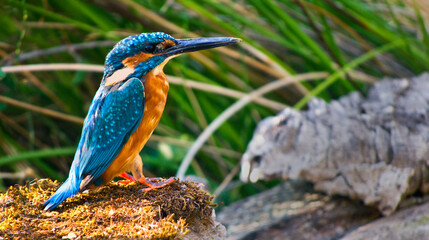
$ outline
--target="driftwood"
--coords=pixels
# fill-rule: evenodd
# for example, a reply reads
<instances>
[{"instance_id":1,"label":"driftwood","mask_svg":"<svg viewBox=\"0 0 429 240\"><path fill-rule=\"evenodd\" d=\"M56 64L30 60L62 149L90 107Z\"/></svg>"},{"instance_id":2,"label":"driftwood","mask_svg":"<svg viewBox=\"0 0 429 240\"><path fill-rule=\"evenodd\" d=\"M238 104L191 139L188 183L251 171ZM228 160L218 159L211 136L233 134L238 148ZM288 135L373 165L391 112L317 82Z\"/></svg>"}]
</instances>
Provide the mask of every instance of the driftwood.
<instances>
[{"instance_id":1,"label":"driftwood","mask_svg":"<svg viewBox=\"0 0 429 240\"><path fill-rule=\"evenodd\" d=\"M398 240L402 239L413 240L429 239L429 203L424 203L418 206L411 207L401 206L403 208L389 216L375 219L381 215L376 208L365 206L360 201L354 201L344 197L332 197L314 191L310 183L300 180L292 180L281 184L269 190L247 198L222 209L217 219L226 226L228 233L228 240L244 239L251 240L292 240L296 239L303 240L332 240L336 239L347 240L387 239L392 240Z\"/></svg>"},{"instance_id":2,"label":"driftwood","mask_svg":"<svg viewBox=\"0 0 429 240\"><path fill-rule=\"evenodd\" d=\"M331 194L338 194L361 200L368 205L376 206L385 215L392 214L403 199L415 192L427 193L429 189L429 175L428 167L429 155L429 73L410 79L386 79L379 82L371 89L367 97L354 93L328 104L319 99L311 100L308 111L297 111L288 108L276 116L264 120L259 124L242 160L241 180L254 182L261 179L268 180L277 178L290 179L305 179L315 183L315 189Z\"/></svg>"},{"instance_id":3,"label":"driftwood","mask_svg":"<svg viewBox=\"0 0 429 240\"><path fill-rule=\"evenodd\" d=\"M290 239L311 240L319 240L337 239L353 229L372 220L380 215L377 209L365 206L357 202L346 198L330 197L314 191L310 183L303 181L288 181L277 186L269 190L243 200L222 209L217 218L222 224L226 226L228 234L228 240L245 239L257 239L286 240Z\"/></svg>"},{"instance_id":4,"label":"driftwood","mask_svg":"<svg viewBox=\"0 0 429 240\"><path fill-rule=\"evenodd\" d=\"M410 240L417 239L415 240L429 239L429 228L428 224L429 220L429 203L427 203L422 205L400 210L394 213L393 215L379 219L375 221L360 227L340 239L343 240L356 240L379 239L400 240L405 239Z\"/></svg>"}]
</instances>

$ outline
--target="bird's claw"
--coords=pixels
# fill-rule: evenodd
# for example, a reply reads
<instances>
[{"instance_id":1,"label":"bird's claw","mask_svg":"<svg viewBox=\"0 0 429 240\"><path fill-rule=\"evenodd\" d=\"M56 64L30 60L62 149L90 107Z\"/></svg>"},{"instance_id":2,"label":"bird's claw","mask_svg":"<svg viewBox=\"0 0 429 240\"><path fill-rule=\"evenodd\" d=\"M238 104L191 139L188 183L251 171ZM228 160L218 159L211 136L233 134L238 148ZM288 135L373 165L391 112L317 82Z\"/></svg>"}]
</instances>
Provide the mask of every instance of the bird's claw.
<instances>
[{"instance_id":1,"label":"bird's claw","mask_svg":"<svg viewBox=\"0 0 429 240\"><path fill-rule=\"evenodd\" d=\"M140 188L139 192L147 192L153 189L155 189L163 187L177 180L175 177L170 177L169 179L160 181L162 179L160 178L143 178L139 179L139 182L144 184L148 186L147 188L141 189ZM153 180L157 180L159 182L152 182Z\"/></svg>"},{"instance_id":2,"label":"bird's claw","mask_svg":"<svg viewBox=\"0 0 429 240\"><path fill-rule=\"evenodd\" d=\"M129 173L124 172L119 175L119 176L126 179L127 180L121 180L117 181L117 183L127 185L125 184L129 184L133 182L137 181L133 176L128 174Z\"/></svg>"},{"instance_id":3,"label":"bird's claw","mask_svg":"<svg viewBox=\"0 0 429 240\"><path fill-rule=\"evenodd\" d=\"M151 191L149 190L160 188L165 186L177 180L175 177L170 177L170 178L166 180L162 180L162 178L148 178L144 177L144 176L139 179L138 180L131 175L125 172L119 175L119 176L124 178L127 180L121 180L116 183L123 184L129 184L133 182L137 181L148 186L149 187L140 190L138 191L146 192Z\"/></svg>"},{"instance_id":4,"label":"bird's claw","mask_svg":"<svg viewBox=\"0 0 429 240\"><path fill-rule=\"evenodd\" d=\"M126 185L134 182L136 181L130 180L120 180L116 182L119 184L121 184Z\"/></svg>"}]
</instances>

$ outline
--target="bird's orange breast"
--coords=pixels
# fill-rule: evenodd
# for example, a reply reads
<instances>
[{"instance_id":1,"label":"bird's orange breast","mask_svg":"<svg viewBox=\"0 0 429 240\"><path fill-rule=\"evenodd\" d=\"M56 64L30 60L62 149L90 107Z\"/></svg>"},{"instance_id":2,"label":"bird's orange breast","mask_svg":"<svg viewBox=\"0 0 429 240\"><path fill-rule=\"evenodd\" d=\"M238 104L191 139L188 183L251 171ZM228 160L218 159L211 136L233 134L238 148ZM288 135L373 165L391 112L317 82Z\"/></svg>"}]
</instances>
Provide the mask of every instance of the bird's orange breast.
<instances>
[{"instance_id":1,"label":"bird's orange breast","mask_svg":"<svg viewBox=\"0 0 429 240\"><path fill-rule=\"evenodd\" d=\"M144 85L145 99L145 107L142 120L136 131L131 136L118 155L102 175L102 177L105 183L110 181L114 177L123 172L131 170L133 168L134 160L149 139L160 120L166 103L169 86L166 76L162 71L155 75L152 71L144 76L145 81Z\"/></svg>"}]
</instances>

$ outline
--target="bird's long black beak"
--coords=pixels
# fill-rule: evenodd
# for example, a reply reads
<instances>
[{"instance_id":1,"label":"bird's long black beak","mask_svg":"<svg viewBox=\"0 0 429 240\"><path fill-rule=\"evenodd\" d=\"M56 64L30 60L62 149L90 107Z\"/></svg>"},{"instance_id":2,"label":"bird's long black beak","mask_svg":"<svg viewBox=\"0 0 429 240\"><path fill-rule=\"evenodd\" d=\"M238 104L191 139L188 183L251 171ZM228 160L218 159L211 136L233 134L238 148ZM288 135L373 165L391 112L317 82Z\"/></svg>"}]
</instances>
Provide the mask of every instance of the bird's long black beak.
<instances>
[{"instance_id":1,"label":"bird's long black beak","mask_svg":"<svg viewBox=\"0 0 429 240\"><path fill-rule=\"evenodd\" d=\"M212 38L201 38L181 39L177 39L177 44L167 49L163 54L170 56L181 54L181 53L197 51L207 49L219 47L239 42L242 40L237 38L223 37L214 37Z\"/></svg>"}]
</instances>

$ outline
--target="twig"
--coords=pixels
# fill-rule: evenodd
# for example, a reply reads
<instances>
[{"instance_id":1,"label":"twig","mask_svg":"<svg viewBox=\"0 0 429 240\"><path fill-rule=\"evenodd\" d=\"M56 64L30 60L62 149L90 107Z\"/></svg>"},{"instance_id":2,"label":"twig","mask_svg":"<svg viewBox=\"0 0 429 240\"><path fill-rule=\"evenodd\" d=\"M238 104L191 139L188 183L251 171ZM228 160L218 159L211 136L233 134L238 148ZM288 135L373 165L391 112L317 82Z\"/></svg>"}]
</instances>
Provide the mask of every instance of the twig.
<instances>
[{"instance_id":1,"label":"twig","mask_svg":"<svg viewBox=\"0 0 429 240\"><path fill-rule=\"evenodd\" d=\"M27 21L26 26L32 28L48 28L61 29L65 29L69 30L78 28L73 24L56 22L45 22L39 21L35 22Z\"/></svg>"},{"instance_id":2,"label":"twig","mask_svg":"<svg viewBox=\"0 0 429 240\"><path fill-rule=\"evenodd\" d=\"M30 168L26 168L26 170L25 171L21 171L12 173L8 172L0 172L0 179L24 179L28 176L32 176L35 175L34 171Z\"/></svg>"},{"instance_id":3,"label":"twig","mask_svg":"<svg viewBox=\"0 0 429 240\"><path fill-rule=\"evenodd\" d=\"M236 98L240 98L248 94L242 92L233 90L231 89L213 85L199 82L192 80L170 76L168 76L169 81L174 84L179 84L184 86L209 92L232 97ZM262 97L254 98L254 102L266 107L268 107L274 110L281 110L288 106Z\"/></svg>"},{"instance_id":4,"label":"twig","mask_svg":"<svg viewBox=\"0 0 429 240\"><path fill-rule=\"evenodd\" d=\"M22 108L35 112L36 112L56 118L76 123L83 124L83 118L73 116L58 112L26 103L9 98L4 96L0 96L0 102L2 102Z\"/></svg>"},{"instance_id":5,"label":"twig","mask_svg":"<svg viewBox=\"0 0 429 240\"><path fill-rule=\"evenodd\" d=\"M13 129L28 140L30 140L30 134L26 129L22 127L15 121L2 113L0 113L0 120L8 125L8 127L12 128ZM46 145L36 138L34 140L34 145L40 148L48 148L48 145Z\"/></svg>"},{"instance_id":6,"label":"twig","mask_svg":"<svg viewBox=\"0 0 429 240\"><path fill-rule=\"evenodd\" d=\"M241 165L239 160L238 162L234 168L231 171L224 179L218 187L214 192L213 194L215 197L215 199L219 196L221 192L225 189L232 180L235 175L239 172Z\"/></svg>"},{"instance_id":7,"label":"twig","mask_svg":"<svg viewBox=\"0 0 429 240\"><path fill-rule=\"evenodd\" d=\"M340 67L341 68L342 67L342 63L340 58L334 52L327 42L325 37L324 37L322 32L316 24L310 14L308 10L305 6L303 2L301 0L297 0L298 5L306 18L308 23L315 33L321 44L325 49L330 56ZM355 89L359 89L352 81L351 83L350 77L348 73L346 73L345 76L346 80L352 84Z\"/></svg>"},{"instance_id":8,"label":"twig","mask_svg":"<svg viewBox=\"0 0 429 240\"><path fill-rule=\"evenodd\" d=\"M27 71L23 71L22 74L33 84L37 87L47 96L58 106L62 108L65 112L68 108L64 102L51 90L45 85L33 74Z\"/></svg>"},{"instance_id":9,"label":"twig","mask_svg":"<svg viewBox=\"0 0 429 240\"><path fill-rule=\"evenodd\" d=\"M149 141L154 141L168 143L177 146L185 147L189 147L192 146L193 142L180 139L163 136L157 135L152 135ZM202 148L205 152L212 153L219 153L224 156L232 157L233 158L240 159L242 155L241 153L233 150L222 148L221 148L214 146L203 146L203 148Z\"/></svg>"},{"instance_id":10,"label":"twig","mask_svg":"<svg viewBox=\"0 0 429 240\"><path fill-rule=\"evenodd\" d=\"M61 63L59 64L34 64L30 65L8 66L1 68L2 71L6 73L10 73L28 71L41 71L64 70L101 72L103 72L105 68L101 65L79 64L74 63L72 64ZM169 81L174 84L179 84L188 87L201 90L232 97L237 98L243 97L247 94L245 93L226 88L209 84L199 82L192 80L180 78L172 76L168 76ZM263 98L259 97L254 99L254 102L266 107L273 109L278 111L284 109L286 105L270 100Z\"/></svg>"},{"instance_id":11,"label":"twig","mask_svg":"<svg viewBox=\"0 0 429 240\"><path fill-rule=\"evenodd\" d=\"M160 26L170 31L183 36L197 38L201 36L194 33L190 32L183 28L165 19L159 15L137 3L130 0L120 0L120 2L136 11L142 16L146 19L148 19ZM253 67L263 71L268 74L272 75L277 71L264 64L259 62L252 58L239 53L229 48L219 48L216 50L230 57L235 59L244 61L247 64Z\"/></svg>"},{"instance_id":12,"label":"twig","mask_svg":"<svg viewBox=\"0 0 429 240\"><path fill-rule=\"evenodd\" d=\"M238 111L245 106L255 98L269 92L282 87L301 81L306 81L323 78L329 76L329 74L322 72L316 72L314 73L309 73L286 77L270 83L263 86L243 97L238 101L229 107L212 122L199 136L190 149L182 162L176 175L179 178L184 178L186 172L192 160L198 151L206 141L213 133L216 130L228 119Z\"/></svg>"},{"instance_id":13,"label":"twig","mask_svg":"<svg viewBox=\"0 0 429 240\"><path fill-rule=\"evenodd\" d=\"M75 63L71 64L67 63L61 63L57 64L34 64L28 65L8 66L2 67L1 70L6 73L20 72L25 71L51 71L64 70L81 71L102 72L104 71L104 66L100 65L85 64Z\"/></svg>"},{"instance_id":14,"label":"twig","mask_svg":"<svg viewBox=\"0 0 429 240\"><path fill-rule=\"evenodd\" d=\"M54 54L67 51L74 51L84 49L99 47L110 47L114 45L116 43L113 41L107 40L105 41L99 41L87 42L76 44L63 45L61 46L46 49L38 50L34 51L23 54L20 54L16 60L19 62L33 58ZM9 59L9 64L11 64L10 60L15 60L13 55L11 55L7 58Z\"/></svg>"},{"instance_id":15,"label":"twig","mask_svg":"<svg viewBox=\"0 0 429 240\"><path fill-rule=\"evenodd\" d=\"M62 70L84 70L98 72L104 71L104 67L100 65L74 64L38 64L32 65L13 66L3 67L2 70L7 73L26 71ZM60 119L77 123L82 124L84 119L79 117L72 116L62 113L18 101L4 96L0 96L0 101L19 107ZM228 89L208 84L200 83L195 81L182 79L170 76L169 77L170 81L176 84L181 84L187 87L210 91L211 88L217 89L213 92L234 97L246 96L246 94ZM225 156L236 158L241 158L241 153L232 150L224 149L213 146L207 146L203 148L207 152L215 153L216 152L220 153ZM188 147L192 145L192 142L171 138L161 136L157 135L153 135L150 140L157 141L167 142L175 145ZM259 99L263 102L270 103L278 108L277 110L283 109L284 105L265 99Z\"/></svg>"}]
</instances>

